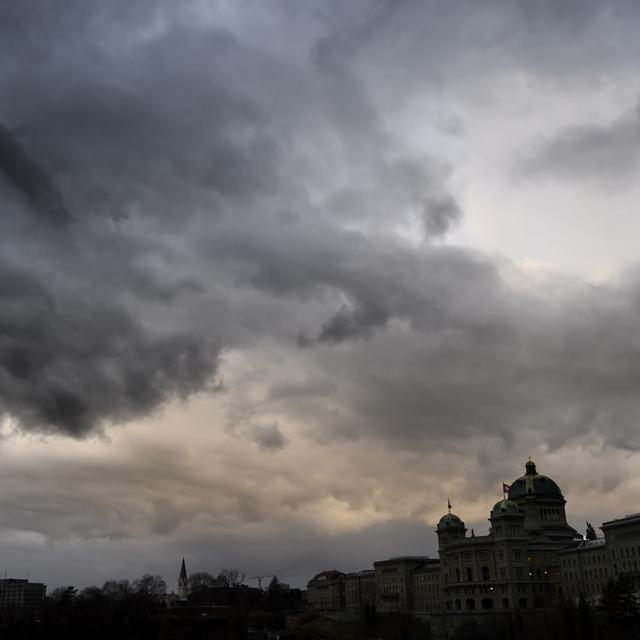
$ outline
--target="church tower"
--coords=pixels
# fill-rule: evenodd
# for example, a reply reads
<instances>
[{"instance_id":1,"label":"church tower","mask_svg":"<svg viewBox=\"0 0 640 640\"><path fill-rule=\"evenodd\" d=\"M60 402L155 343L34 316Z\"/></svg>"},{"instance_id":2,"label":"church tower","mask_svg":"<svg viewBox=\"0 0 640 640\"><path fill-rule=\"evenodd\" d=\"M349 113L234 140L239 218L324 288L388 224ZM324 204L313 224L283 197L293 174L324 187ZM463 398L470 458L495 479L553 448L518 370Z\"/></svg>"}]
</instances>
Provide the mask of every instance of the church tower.
<instances>
[{"instance_id":1,"label":"church tower","mask_svg":"<svg viewBox=\"0 0 640 640\"><path fill-rule=\"evenodd\" d=\"M189 593L189 586L184 557L183 556L180 573L178 581L178 596L180 600L187 600Z\"/></svg>"}]
</instances>

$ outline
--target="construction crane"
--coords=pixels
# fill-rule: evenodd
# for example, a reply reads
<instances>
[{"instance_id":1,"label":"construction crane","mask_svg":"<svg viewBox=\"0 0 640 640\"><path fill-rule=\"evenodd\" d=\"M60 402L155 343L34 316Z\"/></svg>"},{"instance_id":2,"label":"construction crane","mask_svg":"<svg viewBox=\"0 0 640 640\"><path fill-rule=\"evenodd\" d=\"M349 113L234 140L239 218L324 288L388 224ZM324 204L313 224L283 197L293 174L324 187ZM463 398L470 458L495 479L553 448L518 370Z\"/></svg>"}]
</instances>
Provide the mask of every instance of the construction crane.
<instances>
[{"instance_id":1,"label":"construction crane","mask_svg":"<svg viewBox=\"0 0 640 640\"><path fill-rule=\"evenodd\" d=\"M262 590L262 580L266 578L270 578L274 577L274 574L268 574L266 575L255 576L248 578L251 580L257 580L258 588L261 592Z\"/></svg>"}]
</instances>

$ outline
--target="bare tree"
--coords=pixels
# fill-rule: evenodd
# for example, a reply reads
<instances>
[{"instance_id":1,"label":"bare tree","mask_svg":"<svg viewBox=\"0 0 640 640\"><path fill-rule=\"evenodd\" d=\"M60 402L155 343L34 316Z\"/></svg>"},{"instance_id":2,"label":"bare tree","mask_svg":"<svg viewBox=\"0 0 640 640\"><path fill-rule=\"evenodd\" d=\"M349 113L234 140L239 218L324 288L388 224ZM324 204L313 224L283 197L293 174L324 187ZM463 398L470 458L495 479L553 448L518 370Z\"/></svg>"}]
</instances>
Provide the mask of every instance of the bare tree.
<instances>
[{"instance_id":1,"label":"bare tree","mask_svg":"<svg viewBox=\"0 0 640 640\"><path fill-rule=\"evenodd\" d=\"M245 574L240 574L238 570L229 568L223 568L218 575L218 579L227 587L236 587L244 583L245 578Z\"/></svg>"},{"instance_id":2,"label":"bare tree","mask_svg":"<svg viewBox=\"0 0 640 640\"><path fill-rule=\"evenodd\" d=\"M118 600L125 598L132 594L133 588L129 580L123 579L121 580L109 580L105 582L102 588L103 594L111 599Z\"/></svg>"},{"instance_id":3,"label":"bare tree","mask_svg":"<svg viewBox=\"0 0 640 640\"><path fill-rule=\"evenodd\" d=\"M164 596L166 593L167 586L165 581L160 575L144 574L142 577L134 581L133 586L134 591L139 594L157 598Z\"/></svg>"},{"instance_id":4,"label":"bare tree","mask_svg":"<svg viewBox=\"0 0 640 640\"><path fill-rule=\"evenodd\" d=\"M206 572L196 572L189 575L188 581L189 583L189 588L192 593L204 590L205 589L217 586L221 584L219 579Z\"/></svg>"}]
</instances>

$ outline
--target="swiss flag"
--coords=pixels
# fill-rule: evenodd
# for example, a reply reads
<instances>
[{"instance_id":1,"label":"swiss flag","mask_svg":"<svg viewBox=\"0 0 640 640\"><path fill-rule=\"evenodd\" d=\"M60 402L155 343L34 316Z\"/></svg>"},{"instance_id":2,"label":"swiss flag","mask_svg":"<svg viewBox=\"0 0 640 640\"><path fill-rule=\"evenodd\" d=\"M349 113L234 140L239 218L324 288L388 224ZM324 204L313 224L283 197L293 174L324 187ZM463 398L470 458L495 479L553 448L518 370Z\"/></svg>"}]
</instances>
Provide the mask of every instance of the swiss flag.
<instances>
[{"instance_id":1,"label":"swiss flag","mask_svg":"<svg viewBox=\"0 0 640 640\"><path fill-rule=\"evenodd\" d=\"M502 485L503 489L503 493L507 493L510 491L511 485L507 484L503 482Z\"/></svg>"}]
</instances>

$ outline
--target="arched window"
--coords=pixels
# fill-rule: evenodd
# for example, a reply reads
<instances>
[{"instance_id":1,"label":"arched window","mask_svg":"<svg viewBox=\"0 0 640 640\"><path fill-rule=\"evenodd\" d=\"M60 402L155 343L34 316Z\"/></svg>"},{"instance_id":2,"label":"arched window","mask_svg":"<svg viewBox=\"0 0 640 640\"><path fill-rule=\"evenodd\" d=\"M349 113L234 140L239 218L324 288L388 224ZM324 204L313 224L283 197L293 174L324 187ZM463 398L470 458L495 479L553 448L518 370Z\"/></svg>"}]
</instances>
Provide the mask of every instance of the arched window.
<instances>
[{"instance_id":1,"label":"arched window","mask_svg":"<svg viewBox=\"0 0 640 640\"><path fill-rule=\"evenodd\" d=\"M489 581L490 579L490 575L489 568L485 566L484 565L481 569L482 579L484 581Z\"/></svg>"},{"instance_id":2,"label":"arched window","mask_svg":"<svg viewBox=\"0 0 640 640\"><path fill-rule=\"evenodd\" d=\"M461 577L460 574L460 569L458 568L455 569L456 577L456 582L460 582Z\"/></svg>"},{"instance_id":3,"label":"arched window","mask_svg":"<svg viewBox=\"0 0 640 640\"><path fill-rule=\"evenodd\" d=\"M473 582L473 573L471 568L469 566L466 570L466 573L467 581L471 582L472 580Z\"/></svg>"},{"instance_id":4,"label":"arched window","mask_svg":"<svg viewBox=\"0 0 640 640\"><path fill-rule=\"evenodd\" d=\"M508 598L503 598L502 601L502 605L504 609L508 609L509 607L509 602Z\"/></svg>"},{"instance_id":5,"label":"arched window","mask_svg":"<svg viewBox=\"0 0 640 640\"><path fill-rule=\"evenodd\" d=\"M484 598L486 599L482 599L481 603L482 609L489 610L494 608L494 603L492 599L490 598Z\"/></svg>"},{"instance_id":6,"label":"arched window","mask_svg":"<svg viewBox=\"0 0 640 640\"><path fill-rule=\"evenodd\" d=\"M526 609L527 607L527 598L523 597L518 600L519 607Z\"/></svg>"},{"instance_id":7,"label":"arched window","mask_svg":"<svg viewBox=\"0 0 640 640\"><path fill-rule=\"evenodd\" d=\"M460 610L461 608L461 601L460 599L456 599L454 603L454 606L456 610Z\"/></svg>"},{"instance_id":8,"label":"arched window","mask_svg":"<svg viewBox=\"0 0 640 640\"><path fill-rule=\"evenodd\" d=\"M465 603L465 607L467 610L471 610L475 609L475 602L473 599L469 598L470 599L467 599Z\"/></svg>"}]
</instances>

